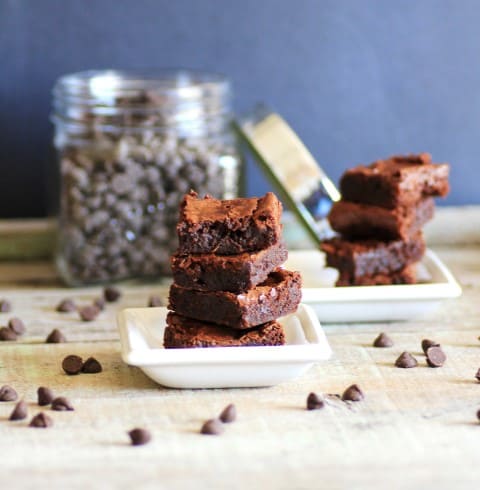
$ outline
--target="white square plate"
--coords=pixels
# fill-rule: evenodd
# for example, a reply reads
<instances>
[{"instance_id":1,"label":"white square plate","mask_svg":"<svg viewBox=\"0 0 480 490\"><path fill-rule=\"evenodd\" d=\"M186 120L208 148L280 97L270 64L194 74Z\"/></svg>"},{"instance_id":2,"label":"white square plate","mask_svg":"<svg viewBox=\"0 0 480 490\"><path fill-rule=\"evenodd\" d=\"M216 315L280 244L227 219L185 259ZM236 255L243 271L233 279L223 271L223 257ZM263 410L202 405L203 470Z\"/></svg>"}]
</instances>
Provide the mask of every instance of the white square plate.
<instances>
[{"instance_id":1,"label":"white square plate","mask_svg":"<svg viewBox=\"0 0 480 490\"><path fill-rule=\"evenodd\" d=\"M303 279L302 302L313 307L322 323L367 322L405 320L415 318L437 307L442 300L461 296L461 288L451 273L435 253L428 249L418 268L418 283L411 285L361 286L334 287L337 276L337 270L325 267L325 257L323 252L313 250L293 251L289 253L289 258L284 268L300 271Z\"/></svg>"},{"instance_id":2,"label":"white square plate","mask_svg":"<svg viewBox=\"0 0 480 490\"><path fill-rule=\"evenodd\" d=\"M127 364L140 367L150 378L167 387L184 388L213 388L270 386L299 376L315 362L328 359L331 355L331 349L314 311L308 306L301 304L296 313L284 317L278 320L284 326L286 337L286 346L230 347L171 349L163 349L163 337L168 309L163 307L155 308L139 308L125 309L118 314L117 321L121 340L122 358Z\"/></svg>"}]
</instances>

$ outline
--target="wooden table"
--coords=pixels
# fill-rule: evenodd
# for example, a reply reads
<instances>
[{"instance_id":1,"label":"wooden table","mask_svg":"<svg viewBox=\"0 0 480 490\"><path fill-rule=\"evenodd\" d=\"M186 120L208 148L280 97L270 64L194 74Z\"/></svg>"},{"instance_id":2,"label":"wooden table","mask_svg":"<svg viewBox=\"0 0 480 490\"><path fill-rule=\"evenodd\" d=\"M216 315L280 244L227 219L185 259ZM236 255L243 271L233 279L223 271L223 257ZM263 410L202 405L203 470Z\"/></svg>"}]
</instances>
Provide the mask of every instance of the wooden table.
<instances>
[{"instance_id":1,"label":"wooden table","mask_svg":"<svg viewBox=\"0 0 480 490\"><path fill-rule=\"evenodd\" d=\"M0 263L0 296L12 301L14 312L0 314L0 325L13 315L21 317L27 325L27 335L14 343L0 343L0 384L11 384L28 403L30 417L41 409L35 404L37 387L43 385L71 399L75 412L48 412L54 420L54 427L44 430L27 427L28 421L12 423L7 420L14 403L0 403L0 462L2 488L25 489L195 488L374 489L421 488L452 489L480 487L479 441L480 425L475 415L480 406L480 384L473 378L480 365L480 249L473 234L464 246L442 239L430 244L454 273L464 289L461 299L446 301L436 312L406 323L327 325L325 329L335 354L331 361L317 365L299 379L267 389L173 390L157 386L138 369L127 366L121 362L114 315L120 308L145 305L149 295L159 291L157 284L124 284L122 301L108 306L95 323L80 322L75 314L58 314L53 308L65 296L86 304L101 293L99 287L70 290L61 287L49 263ZM350 406L332 399L322 411L305 411L307 393L340 393L353 382L359 384L366 394L365 401ZM198 433L203 421L217 415L225 405L232 402L238 407L238 421L228 426L223 436L203 436ZM97 357L105 370L95 375L66 376L61 369L61 360L68 354ZM425 336L440 341L449 359L443 368L427 368L419 344ZM152 430L153 442L143 447L130 447L126 432L137 425ZM438 230L451 229L467 211L440 213L430 236L438 238ZM405 370L392 366L397 356L408 349L421 361L418 368ZM370 346L378 332L385 331L396 341L392 349L378 349ZM61 329L70 341L65 344L44 344L45 337L55 326ZM480 211L469 209L478 219Z\"/></svg>"}]
</instances>

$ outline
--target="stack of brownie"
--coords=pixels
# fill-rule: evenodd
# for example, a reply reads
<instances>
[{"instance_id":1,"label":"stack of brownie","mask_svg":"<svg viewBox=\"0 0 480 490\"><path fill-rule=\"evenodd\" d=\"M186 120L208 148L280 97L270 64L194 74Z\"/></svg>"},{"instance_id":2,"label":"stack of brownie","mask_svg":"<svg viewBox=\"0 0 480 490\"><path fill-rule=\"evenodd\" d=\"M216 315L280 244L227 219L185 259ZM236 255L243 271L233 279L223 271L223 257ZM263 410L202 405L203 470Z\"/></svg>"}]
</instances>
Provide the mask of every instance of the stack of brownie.
<instances>
[{"instance_id":1,"label":"stack of brownie","mask_svg":"<svg viewBox=\"0 0 480 490\"><path fill-rule=\"evenodd\" d=\"M422 226L434 216L434 204L433 197L444 196L449 192L449 164L433 164L429 154L423 153L418 155L394 156L386 160L377 161L368 166L360 166L347 170L340 179L340 188L342 199L333 205L328 218L331 226L339 235L322 243L321 248L326 253L327 265L340 271L336 286L391 284L410 284L416 282L416 264L425 254L425 243L422 231Z\"/></svg>"},{"instance_id":2,"label":"stack of brownie","mask_svg":"<svg viewBox=\"0 0 480 490\"><path fill-rule=\"evenodd\" d=\"M267 193L263 198L241 198L230 200L218 200L208 196L200 200L195 192L189 192L182 201L177 229L179 244L177 252L170 258L174 281L170 289L169 310L164 337L164 348L270 345L281 345L285 343L285 334L277 319L296 310L301 298L301 278L299 273L286 270L280 267L287 258L287 251L282 239L281 204L273 193Z\"/></svg>"}]
</instances>

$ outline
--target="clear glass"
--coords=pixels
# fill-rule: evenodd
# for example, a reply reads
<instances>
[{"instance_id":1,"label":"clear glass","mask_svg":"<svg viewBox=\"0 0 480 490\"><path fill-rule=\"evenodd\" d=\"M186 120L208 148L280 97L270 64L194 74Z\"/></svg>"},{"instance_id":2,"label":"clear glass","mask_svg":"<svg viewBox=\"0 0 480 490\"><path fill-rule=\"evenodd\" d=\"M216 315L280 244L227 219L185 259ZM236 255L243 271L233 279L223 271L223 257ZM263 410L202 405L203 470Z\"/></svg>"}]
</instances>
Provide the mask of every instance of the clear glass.
<instances>
[{"instance_id":1,"label":"clear glass","mask_svg":"<svg viewBox=\"0 0 480 490\"><path fill-rule=\"evenodd\" d=\"M170 273L169 256L177 248L176 227L179 205L183 195L193 189L201 195L209 194L219 198L232 198L238 196L241 168L241 158L231 130L230 85L222 76L183 71L152 74L108 71L98 72L93 71L70 75L60 78L54 87L53 120L55 127L54 143L58 156L60 175L59 224L57 266L64 280L71 285L105 282L133 277L159 277Z\"/></svg>"}]
</instances>

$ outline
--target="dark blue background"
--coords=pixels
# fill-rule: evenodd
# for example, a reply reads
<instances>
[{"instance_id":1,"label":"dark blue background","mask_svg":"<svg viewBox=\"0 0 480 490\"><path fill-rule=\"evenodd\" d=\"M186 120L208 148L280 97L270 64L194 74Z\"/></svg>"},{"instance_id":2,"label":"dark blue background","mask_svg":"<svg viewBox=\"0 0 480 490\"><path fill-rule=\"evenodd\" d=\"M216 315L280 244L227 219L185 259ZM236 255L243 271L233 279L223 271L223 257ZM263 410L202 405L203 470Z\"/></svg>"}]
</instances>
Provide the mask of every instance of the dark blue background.
<instances>
[{"instance_id":1,"label":"dark blue background","mask_svg":"<svg viewBox=\"0 0 480 490\"><path fill-rule=\"evenodd\" d=\"M49 151L51 129L48 119L51 87L57 77L64 73L93 68L130 68L179 66L224 72L232 78L236 94L236 110L246 110L257 101L267 102L285 116L335 181L346 167L399 152L431 151L436 160L451 162L453 191L446 202L452 204L479 203L477 162L480 143L480 2L475 0L331 0L45 0L0 0L0 216L38 216L46 213L48 197L46 189L47 173L53 168ZM262 194L268 185L251 163L248 168L248 194Z\"/></svg>"}]
</instances>

